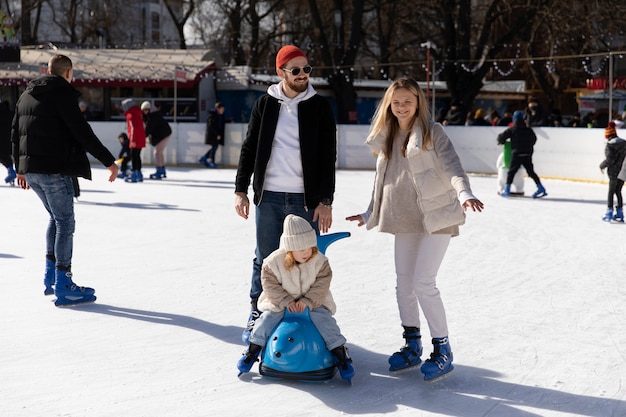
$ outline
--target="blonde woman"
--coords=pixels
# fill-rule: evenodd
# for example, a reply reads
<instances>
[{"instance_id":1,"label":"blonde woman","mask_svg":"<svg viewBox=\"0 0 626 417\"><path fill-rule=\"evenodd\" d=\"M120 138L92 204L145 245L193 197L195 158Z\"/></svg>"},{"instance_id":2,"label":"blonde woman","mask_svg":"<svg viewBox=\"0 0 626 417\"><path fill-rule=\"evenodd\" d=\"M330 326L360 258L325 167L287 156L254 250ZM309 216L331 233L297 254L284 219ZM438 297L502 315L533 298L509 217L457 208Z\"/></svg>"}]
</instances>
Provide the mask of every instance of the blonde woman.
<instances>
[{"instance_id":1,"label":"blonde woman","mask_svg":"<svg viewBox=\"0 0 626 417\"><path fill-rule=\"evenodd\" d=\"M395 263L397 284L396 293L405 345L389 358L390 372L398 372L417 367L422 361L420 306L428 325L434 348L433 352L421 367L425 380L431 381L449 374L454 368L452 364L453 356L448 337L446 314L436 282L437 273L452 236L459 235L459 226L465 222L465 210L482 211L484 204L473 196L468 179L450 140L440 124L431 122L425 95L415 80L403 77L390 85L376 111L366 143L377 158L374 192L368 210L364 213L347 217L348 221L357 221L359 226L366 225L368 230L375 227L381 232L392 233L395 237Z\"/></svg>"}]
</instances>

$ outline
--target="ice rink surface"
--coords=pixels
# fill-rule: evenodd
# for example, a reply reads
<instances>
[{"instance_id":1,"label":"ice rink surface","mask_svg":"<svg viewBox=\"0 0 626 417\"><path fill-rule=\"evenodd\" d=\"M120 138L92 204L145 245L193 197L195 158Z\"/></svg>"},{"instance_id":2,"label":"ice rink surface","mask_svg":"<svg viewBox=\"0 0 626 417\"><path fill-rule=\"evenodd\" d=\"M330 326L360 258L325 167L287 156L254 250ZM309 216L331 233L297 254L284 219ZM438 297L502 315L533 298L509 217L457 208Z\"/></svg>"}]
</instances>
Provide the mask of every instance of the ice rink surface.
<instances>
[{"instance_id":1,"label":"ice rink surface","mask_svg":"<svg viewBox=\"0 0 626 417\"><path fill-rule=\"evenodd\" d=\"M496 177L470 176L475 195L485 203L484 213L469 213L459 237L453 239L437 279L447 310L455 374L434 384L425 384L419 371L389 376L387 358L403 344L395 297L392 236L359 228L344 217L366 210L375 174L371 171L338 171L332 231L349 231L353 235L332 245L327 251L334 273L332 289L338 308L336 319L348 341L356 373L351 387L337 376L325 383L307 383L267 379L258 375L258 369L237 379L236 363L244 348L240 336L248 314L248 292L254 246L254 215L246 221L234 214L234 169L168 168L168 179L134 184L106 181L106 169L93 167L94 181L81 180L82 193L75 207L77 220L73 264L75 282L96 288L97 302L73 308L55 308L52 297L43 296L44 236L48 216L34 192L1 185L0 270L5 292L0 305L0 415L9 417L54 416L106 417L285 416L486 416L497 417L568 416L618 417L626 415L626 288L625 247L626 225L602 223L608 185L550 180L543 181L549 196L536 201L529 197L503 199L496 194ZM422 326L425 353L430 353L428 327ZM534 184L526 178L527 197L535 190Z\"/></svg>"}]
</instances>

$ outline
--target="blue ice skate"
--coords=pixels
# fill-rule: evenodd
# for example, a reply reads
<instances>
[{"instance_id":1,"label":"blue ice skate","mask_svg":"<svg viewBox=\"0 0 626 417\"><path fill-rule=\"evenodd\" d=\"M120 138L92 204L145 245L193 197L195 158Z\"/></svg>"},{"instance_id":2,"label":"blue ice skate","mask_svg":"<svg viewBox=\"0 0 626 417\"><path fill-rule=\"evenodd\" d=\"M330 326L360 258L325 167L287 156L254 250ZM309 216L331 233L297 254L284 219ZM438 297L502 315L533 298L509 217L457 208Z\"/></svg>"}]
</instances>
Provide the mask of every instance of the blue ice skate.
<instances>
[{"instance_id":1,"label":"blue ice skate","mask_svg":"<svg viewBox=\"0 0 626 417\"><path fill-rule=\"evenodd\" d=\"M70 271L60 270L56 270L55 273L56 280L54 288L54 294L56 295L55 306L69 306L94 302L96 300L94 288L77 286L72 280L72 274Z\"/></svg>"},{"instance_id":2,"label":"blue ice skate","mask_svg":"<svg viewBox=\"0 0 626 417\"><path fill-rule=\"evenodd\" d=\"M424 375L424 380L427 382L433 382L450 375L454 369L452 364L453 356L449 343L448 337L444 337L442 338L433 338L432 342L434 346L434 351L421 367L421 370Z\"/></svg>"},{"instance_id":3,"label":"blue ice skate","mask_svg":"<svg viewBox=\"0 0 626 417\"><path fill-rule=\"evenodd\" d=\"M542 185L543 184L538 184L537 187L538 187L535 193L533 193L532 197L533 199L540 198L547 196L547 193L545 189Z\"/></svg>"},{"instance_id":4,"label":"blue ice skate","mask_svg":"<svg viewBox=\"0 0 626 417\"><path fill-rule=\"evenodd\" d=\"M421 363L422 347L420 329L416 327L405 327L404 328L403 336L406 341L405 345L399 351L392 354L388 361L390 365L389 371L392 373L400 373L415 368Z\"/></svg>"},{"instance_id":5,"label":"blue ice skate","mask_svg":"<svg viewBox=\"0 0 626 417\"><path fill-rule=\"evenodd\" d=\"M604 215L603 214L602 220L606 222L611 222L611 221L614 217L613 210L612 208L608 208Z\"/></svg>"},{"instance_id":6,"label":"blue ice skate","mask_svg":"<svg viewBox=\"0 0 626 417\"><path fill-rule=\"evenodd\" d=\"M45 272L44 279L44 284L45 288L44 291L44 295L54 295L54 290L53 285L54 287L56 277L55 276L55 261L46 258Z\"/></svg>"},{"instance_id":7,"label":"blue ice skate","mask_svg":"<svg viewBox=\"0 0 626 417\"><path fill-rule=\"evenodd\" d=\"M7 173L8 173L7 177L5 179L5 183L9 184L12 186L16 185L15 184L15 180L17 176L16 172L13 167L14 166L9 166L7 169Z\"/></svg>"},{"instance_id":8,"label":"blue ice skate","mask_svg":"<svg viewBox=\"0 0 626 417\"><path fill-rule=\"evenodd\" d=\"M621 223L624 223L624 218L623 209L624 208L621 207L617 208L615 214L612 219L613 221Z\"/></svg>"}]
</instances>

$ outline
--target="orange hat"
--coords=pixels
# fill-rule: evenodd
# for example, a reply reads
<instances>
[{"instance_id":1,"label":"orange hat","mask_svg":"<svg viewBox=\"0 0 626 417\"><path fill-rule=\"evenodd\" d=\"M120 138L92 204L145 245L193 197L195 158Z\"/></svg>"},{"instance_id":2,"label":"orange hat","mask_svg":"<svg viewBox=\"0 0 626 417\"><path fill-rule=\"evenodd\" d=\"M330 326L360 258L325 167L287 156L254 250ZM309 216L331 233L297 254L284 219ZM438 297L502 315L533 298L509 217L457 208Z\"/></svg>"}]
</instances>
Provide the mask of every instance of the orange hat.
<instances>
[{"instance_id":1,"label":"orange hat","mask_svg":"<svg viewBox=\"0 0 626 417\"><path fill-rule=\"evenodd\" d=\"M276 68L277 70L282 68L291 60L298 57L303 57L308 59L306 55L302 50L297 47L293 45L286 45L281 48L278 52L276 56Z\"/></svg>"},{"instance_id":2,"label":"orange hat","mask_svg":"<svg viewBox=\"0 0 626 417\"><path fill-rule=\"evenodd\" d=\"M605 130L605 139L609 139L617 136L615 127L615 123L612 121L610 121L606 129Z\"/></svg>"}]
</instances>

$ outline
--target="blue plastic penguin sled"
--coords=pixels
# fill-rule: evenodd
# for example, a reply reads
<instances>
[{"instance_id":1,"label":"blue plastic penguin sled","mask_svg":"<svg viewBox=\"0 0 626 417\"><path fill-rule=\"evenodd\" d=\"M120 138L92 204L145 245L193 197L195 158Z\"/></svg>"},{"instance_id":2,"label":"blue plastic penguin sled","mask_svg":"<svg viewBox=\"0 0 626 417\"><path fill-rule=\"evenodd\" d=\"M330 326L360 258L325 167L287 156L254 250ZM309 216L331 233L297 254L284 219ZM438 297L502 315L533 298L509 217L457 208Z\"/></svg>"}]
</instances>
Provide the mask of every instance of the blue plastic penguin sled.
<instances>
[{"instance_id":1,"label":"blue plastic penguin sled","mask_svg":"<svg viewBox=\"0 0 626 417\"><path fill-rule=\"evenodd\" d=\"M259 368L259 373L264 376L285 379L305 381L323 381L331 379L337 371L334 357L326 347L324 340L310 318L308 307L303 313L291 313L286 310L284 317L273 332L262 352ZM324 253L330 244L340 239L351 236L349 232L338 232L317 237L317 245L320 252Z\"/></svg>"}]
</instances>

